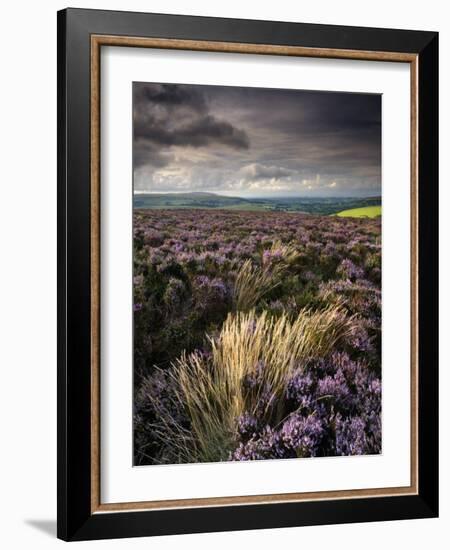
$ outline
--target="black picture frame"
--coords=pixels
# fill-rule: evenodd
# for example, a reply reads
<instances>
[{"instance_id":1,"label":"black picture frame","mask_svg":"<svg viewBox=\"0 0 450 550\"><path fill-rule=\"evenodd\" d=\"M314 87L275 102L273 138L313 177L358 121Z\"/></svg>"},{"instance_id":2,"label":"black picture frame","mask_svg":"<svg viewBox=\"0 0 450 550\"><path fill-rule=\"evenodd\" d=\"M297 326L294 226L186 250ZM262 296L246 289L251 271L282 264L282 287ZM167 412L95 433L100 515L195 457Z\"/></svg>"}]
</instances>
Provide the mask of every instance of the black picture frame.
<instances>
[{"instance_id":1,"label":"black picture frame","mask_svg":"<svg viewBox=\"0 0 450 550\"><path fill-rule=\"evenodd\" d=\"M66 9L58 13L58 362L58 537L64 540L80 540L267 528L436 517L438 513L438 33L429 32L184 16L78 9ZM418 491L415 495L224 506L92 513L91 500L92 475L91 464L91 266L90 125L91 35L129 36L334 49L353 51L401 52L416 55L418 62L418 94L417 115L418 137L418 381Z\"/></svg>"}]
</instances>

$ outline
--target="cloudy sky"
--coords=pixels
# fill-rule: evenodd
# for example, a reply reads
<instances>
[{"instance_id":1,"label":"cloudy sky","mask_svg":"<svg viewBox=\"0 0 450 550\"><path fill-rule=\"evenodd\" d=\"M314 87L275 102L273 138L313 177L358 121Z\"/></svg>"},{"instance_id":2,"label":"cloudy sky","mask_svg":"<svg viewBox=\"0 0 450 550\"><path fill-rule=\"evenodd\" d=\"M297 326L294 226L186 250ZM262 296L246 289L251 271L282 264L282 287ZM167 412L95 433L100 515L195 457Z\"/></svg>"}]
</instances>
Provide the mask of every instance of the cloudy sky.
<instances>
[{"instance_id":1,"label":"cloudy sky","mask_svg":"<svg viewBox=\"0 0 450 550\"><path fill-rule=\"evenodd\" d=\"M147 83L133 83L133 128L134 192L178 192L205 191L228 195L253 197L288 196L368 196L381 194L381 95L272 89Z\"/></svg>"}]
</instances>

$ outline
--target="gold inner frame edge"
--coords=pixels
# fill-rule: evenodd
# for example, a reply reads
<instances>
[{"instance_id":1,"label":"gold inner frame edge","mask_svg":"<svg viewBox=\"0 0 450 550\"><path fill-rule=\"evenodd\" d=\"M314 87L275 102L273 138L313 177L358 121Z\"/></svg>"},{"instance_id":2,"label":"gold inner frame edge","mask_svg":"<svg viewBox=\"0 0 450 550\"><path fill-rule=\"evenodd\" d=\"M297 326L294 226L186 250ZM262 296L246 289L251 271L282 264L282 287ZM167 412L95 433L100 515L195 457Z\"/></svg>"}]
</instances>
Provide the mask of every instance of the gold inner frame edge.
<instances>
[{"instance_id":1,"label":"gold inner frame edge","mask_svg":"<svg viewBox=\"0 0 450 550\"><path fill-rule=\"evenodd\" d=\"M288 502L304 502L318 500L332 500L413 495L418 494L418 68L418 55L407 53L276 45L119 36L111 35L91 35L90 74L90 220L91 284L91 498L91 513L116 512L138 510L153 510L226 506L233 505L268 504ZM362 60L410 63L410 106L411 192L410 196L411 258L411 387L410 391L411 411L411 425L410 486L382 488L257 495L111 503L101 503L100 444L100 239L101 192L100 165L100 87L101 83L100 52L102 46L135 47L214 52Z\"/></svg>"}]
</instances>

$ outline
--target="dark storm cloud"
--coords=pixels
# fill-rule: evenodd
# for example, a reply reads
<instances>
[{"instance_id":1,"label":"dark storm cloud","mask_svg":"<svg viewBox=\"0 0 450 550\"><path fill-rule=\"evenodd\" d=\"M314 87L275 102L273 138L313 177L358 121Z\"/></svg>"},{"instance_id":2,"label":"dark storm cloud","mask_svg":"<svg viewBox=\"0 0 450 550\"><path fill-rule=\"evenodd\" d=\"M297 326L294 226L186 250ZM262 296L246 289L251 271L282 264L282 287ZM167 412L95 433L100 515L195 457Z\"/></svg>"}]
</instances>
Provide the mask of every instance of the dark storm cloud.
<instances>
[{"instance_id":1,"label":"dark storm cloud","mask_svg":"<svg viewBox=\"0 0 450 550\"><path fill-rule=\"evenodd\" d=\"M144 109L152 105L165 106L171 108L177 106L181 106L185 108L190 108L195 111L203 113L207 111L207 107L204 96L194 87L172 84L158 84L134 83L134 97L135 107Z\"/></svg>"},{"instance_id":2,"label":"dark storm cloud","mask_svg":"<svg viewBox=\"0 0 450 550\"><path fill-rule=\"evenodd\" d=\"M248 148L249 144L248 138L245 132L234 127L228 123L217 119L210 115L205 115L189 122L172 128L168 127L167 121L147 116L145 123L137 122L135 125L135 131L134 135L136 140L144 139L156 144L170 146L174 145L176 146L185 145L195 147L205 146L213 142L217 142L237 149L244 148Z\"/></svg>"},{"instance_id":3,"label":"dark storm cloud","mask_svg":"<svg viewBox=\"0 0 450 550\"><path fill-rule=\"evenodd\" d=\"M199 89L179 85L135 84L134 93L134 139L136 152L134 156L135 167L139 167L147 163L157 167L166 166L170 161L170 156L160 154L163 147L181 146L200 147L205 147L211 144L220 144L235 149L247 149L249 145L249 140L245 131L235 127L227 121L219 119L209 113L207 103L204 96Z\"/></svg>"},{"instance_id":4,"label":"dark storm cloud","mask_svg":"<svg viewBox=\"0 0 450 550\"><path fill-rule=\"evenodd\" d=\"M135 190L164 192L206 190L220 193L248 195L292 194L327 195L381 194L381 95L211 86L135 83L133 88L134 108L134 130Z\"/></svg>"}]
</instances>

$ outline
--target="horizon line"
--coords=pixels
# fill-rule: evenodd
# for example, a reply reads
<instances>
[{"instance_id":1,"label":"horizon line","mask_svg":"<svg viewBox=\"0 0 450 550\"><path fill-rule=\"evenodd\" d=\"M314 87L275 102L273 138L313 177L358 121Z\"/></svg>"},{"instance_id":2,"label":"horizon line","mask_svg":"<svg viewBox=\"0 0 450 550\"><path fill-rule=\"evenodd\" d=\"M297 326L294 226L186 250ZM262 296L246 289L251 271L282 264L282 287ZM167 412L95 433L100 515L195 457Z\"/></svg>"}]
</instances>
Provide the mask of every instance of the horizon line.
<instances>
[{"instance_id":1,"label":"horizon line","mask_svg":"<svg viewBox=\"0 0 450 550\"><path fill-rule=\"evenodd\" d=\"M133 195L171 195L194 194L207 194L219 197L231 198L250 199L292 198L371 198L381 198L382 194L375 194L361 195L357 194L335 195L304 195L290 194L264 195L240 195L236 194L228 195L210 191L149 191L133 190Z\"/></svg>"}]
</instances>

